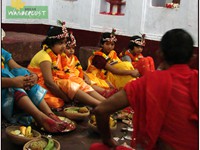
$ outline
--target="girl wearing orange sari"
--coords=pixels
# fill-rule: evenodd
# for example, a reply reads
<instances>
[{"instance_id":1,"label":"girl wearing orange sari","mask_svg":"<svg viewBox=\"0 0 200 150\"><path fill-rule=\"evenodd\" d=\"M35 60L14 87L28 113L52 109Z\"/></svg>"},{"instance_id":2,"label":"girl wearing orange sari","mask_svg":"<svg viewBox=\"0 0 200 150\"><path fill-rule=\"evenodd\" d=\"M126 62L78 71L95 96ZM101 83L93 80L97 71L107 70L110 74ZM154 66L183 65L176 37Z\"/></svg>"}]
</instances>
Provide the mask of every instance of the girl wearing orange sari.
<instances>
[{"instance_id":1,"label":"girl wearing orange sari","mask_svg":"<svg viewBox=\"0 0 200 150\"><path fill-rule=\"evenodd\" d=\"M91 81L98 85L98 86L106 88L110 88L111 87L119 90L125 86L125 84L131 80L135 80L139 75L138 71L134 69L131 63L129 62L123 62L118 58L117 54L114 50L115 44L117 40L115 34L115 30L113 29L112 33L107 32L102 34L102 36L100 42L102 48L98 51L94 52L94 55L89 58L88 63L88 67L86 71Z\"/></svg>"},{"instance_id":2,"label":"girl wearing orange sari","mask_svg":"<svg viewBox=\"0 0 200 150\"><path fill-rule=\"evenodd\" d=\"M68 64L64 51L66 48L67 37L70 37L64 22L62 22L62 27L51 27L48 33L46 39L42 43L42 50L37 53L32 59L28 68L34 72L39 76L38 84L47 89L48 91L44 98L48 105L52 108L60 108L64 106L64 102L68 103L72 100L75 99L82 103L89 105L94 107L104 100L105 98L98 93L90 86L84 82L82 78L78 77L73 73L69 71Z\"/></svg>"},{"instance_id":3,"label":"girl wearing orange sari","mask_svg":"<svg viewBox=\"0 0 200 150\"><path fill-rule=\"evenodd\" d=\"M144 34L142 37L138 36L135 36L131 37L130 42L128 48L128 50L121 52L119 56L123 61L130 61L134 67L134 68L138 69L139 73L142 75L143 75L147 72L151 71L151 72L155 70L154 62L151 56L144 57L142 54L143 48L145 45Z\"/></svg>"},{"instance_id":4,"label":"girl wearing orange sari","mask_svg":"<svg viewBox=\"0 0 200 150\"><path fill-rule=\"evenodd\" d=\"M70 31L69 36L67 39L66 48L64 52L65 52L66 56L66 60L69 72L71 73L69 74L75 74L77 77L84 78L84 72L81 65L79 60L74 54L76 45L76 41L75 36L74 38L72 31L71 33Z\"/></svg>"},{"instance_id":5,"label":"girl wearing orange sari","mask_svg":"<svg viewBox=\"0 0 200 150\"><path fill-rule=\"evenodd\" d=\"M83 70L79 60L78 59L74 54L75 50L74 49L76 46L76 41L75 36L74 38L72 31L69 35L69 37L67 39L66 49L65 51L68 67L70 73L73 73L78 77L82 78L87 84L91 85L91 87L103 96L105 97L109 97L110 96L116 92L118 91L115 89L110 89L98 86L97 84L92 84L91 81L88 76ZM101 83L103 82L98 82Z\"/></svg>"}]
</instances>

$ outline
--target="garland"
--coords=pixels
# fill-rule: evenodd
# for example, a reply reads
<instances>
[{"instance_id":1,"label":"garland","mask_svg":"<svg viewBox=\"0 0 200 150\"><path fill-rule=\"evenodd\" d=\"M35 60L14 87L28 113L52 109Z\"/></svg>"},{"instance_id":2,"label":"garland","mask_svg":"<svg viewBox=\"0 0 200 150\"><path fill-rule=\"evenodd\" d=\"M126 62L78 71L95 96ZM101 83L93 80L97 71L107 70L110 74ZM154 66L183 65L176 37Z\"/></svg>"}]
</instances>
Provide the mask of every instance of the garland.
<instances>
[{"instance_id":1,"label":"garland","mask_svg":"<svg viewBox=\"0 0 200 150\"><path fill-rule=\"evenodd\" d=\"M70 73L70 68L72 68L72 67L79 71L79 73L78 77L83 78L83 70L81 65L78 59L75 55L70 56L72 57L67 57L67 54L66 57L68 64L69 68L68 66L69 70L70 74L71 72Z\"/></svg>"},{"instance_id":2,"label":"garland","mask_svg":"<svg viewBox=\"0 0 200 150\"><path fill-rule=\"evenodd\" d=\"M127 54L130 56L133 61L134 62L138 62L142 57L143 59L143 55L141 53L139 54L134 54L136 55L133 54L129 51L127 51ZM129 53L130 54L128 54L128 53Z\"/></svg>"},{"instance_id":3,"label":"garland","mask_svg":"<svg viewBox=\"0 0 200 150\"><path fill-rule=\"evenodd\" d=\"M100 51L93 52L94 55L103 56L101 57L105 58L107 62L110 60L110 57L109 57L104 53ZM107 70L103 69L101 69L100 74L99 74L102 79L106 79Z\"/></svg>"},{"instance_id":4,"label":"garland","mask_svg":"<svg viewBox=\"0 0 200 150\"><path fill-rule=\"evenodd\" d=\"M133 61L134 62L138 62L139 60L140 59L144 57L142 56L144 55L140 54L133 55L128 49L125 53L126 56L127 54L130 58L131 56L131 58Z\"/></svg>"},{"instance_id":5,"label":"garland","mask_svg":"<svg viewBox=\"0 0 200 150\"><path fill-rule=\"evenodd\" d=\"M110 60L110 58L104 53L100 51L96 51L96 53L94 50L93 54L96 55L101 56L106 59L106 61Z\"/></svg>"},{"instance_id":6,"label":"garland","mask_svg":"<svg viewBox=\"0 0 200 150\"><path fill-rule=\"evenodd\" d=\"M138 60L144 57L143 56L142 57L140 53L139 55L138 55L134 58L134 62L140 61Z\"/></svg>"},{"instance_id":7,"label":"garland","mask_svg":"<svg viewBox=\"0 0 200 150\"><path fill-rule=\"evenodd\" d=\"M59 68L58 65L58 57L50 48L49 49L47 45L43 45L43 48L51 58L52 60L52 69L54 73L58 72L59 71L64 71L65 75L68 75L64 78L68 78L69 76L69 72L70 74L69 69L67 63L66 54L64 53L61 54L61 60L62 68Z\"/></svg>"},{"instance_id":8,"label":"garland","mask_svg":"<svg viewBox=\"0 0 200 150\"><path fill-rule=\"evenodd\" d=\"M75 66L78 71L79 69L79 77L83 78L84 74L83 76L83 70L81 64L78 62L80 61L78 61Z\"/></svg>"}]
</instances>

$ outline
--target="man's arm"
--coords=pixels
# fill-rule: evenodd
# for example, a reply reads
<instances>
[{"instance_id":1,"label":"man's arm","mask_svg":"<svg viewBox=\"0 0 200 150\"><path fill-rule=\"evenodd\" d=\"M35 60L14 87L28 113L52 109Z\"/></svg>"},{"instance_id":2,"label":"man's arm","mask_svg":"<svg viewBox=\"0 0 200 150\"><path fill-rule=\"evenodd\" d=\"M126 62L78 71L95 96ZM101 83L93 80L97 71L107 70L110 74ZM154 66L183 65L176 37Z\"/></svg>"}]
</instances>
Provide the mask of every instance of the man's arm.
<instances>
[{"instance_id":1,"label":"man's arm","mask_svg":"<svg viewBox=\"0 0 200 150\"><path fill-rule=\"evenodd\" d=\"M129 102L127 98L126 94L124 90L122 90L113 95L103 102L96 107L94 111L96 117L97 125L98 129L100 133L104 144L108 145L110 147L116 147L117 145L117 144L112 138L109 126L109 119L110 115L117 111L118 111L128 106L129 106Z\"/></svg>"}]
</instances>

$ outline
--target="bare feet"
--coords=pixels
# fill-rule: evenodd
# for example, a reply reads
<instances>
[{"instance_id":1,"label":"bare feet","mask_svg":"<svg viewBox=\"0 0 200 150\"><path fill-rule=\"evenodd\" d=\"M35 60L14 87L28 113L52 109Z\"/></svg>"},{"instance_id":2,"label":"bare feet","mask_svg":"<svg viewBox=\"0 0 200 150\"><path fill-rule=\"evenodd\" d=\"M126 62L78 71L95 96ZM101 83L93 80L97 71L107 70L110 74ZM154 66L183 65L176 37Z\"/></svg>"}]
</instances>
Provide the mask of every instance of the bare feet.
<instances>
[{"instance_id":1,"label":"bare feet","mask_svg":"<svg viewBox=\"0 0 200 150\"><path fill-rule=\"evenodd\" d=\"M60 121L58 121L54 120L46 115L41 113L42 114L38 116L40 117L37 116L37 118L35 118L38 125L44 128L45 130L45 131L53 133L57 132L61 132L66 129L66 124L64 122Z\"/></svg>"},{"instance_id":2,"label":"bare feet","mask_svg":"<svg viewBox=\"0 0 200 150\"><path fill-rule=\"evenodd\" d=\"M46 131L53 133L57 132L61 132L66 129L66 125L62 122L58 122L50 118L46 118L45 120L44 118L42 125Z\"/></svg>"},{"instance_id":3,"label":"bare feet","mask_svg":"<svg viewBox=\"0 0 200 150\"><path fill-rule=\"evenodd\" d=\"M64 126L66 127L64 128L71 130L75 128L74 125L63 121L59 119L60 118L53 113L49 113L49 115L48 116L52 119L58 122Z\"/></svg>"},{"instance_id":4,"label":"bare feet","mask_svg":"<svg viewBox=\"0 0 200 150\"><path fill-rule=\"evenodd\" d=\"M60 120L58 116L53 113L49 113L48 116L52 119L59 122L63 122L64 121Z\"/></svg>"}]
</instances>

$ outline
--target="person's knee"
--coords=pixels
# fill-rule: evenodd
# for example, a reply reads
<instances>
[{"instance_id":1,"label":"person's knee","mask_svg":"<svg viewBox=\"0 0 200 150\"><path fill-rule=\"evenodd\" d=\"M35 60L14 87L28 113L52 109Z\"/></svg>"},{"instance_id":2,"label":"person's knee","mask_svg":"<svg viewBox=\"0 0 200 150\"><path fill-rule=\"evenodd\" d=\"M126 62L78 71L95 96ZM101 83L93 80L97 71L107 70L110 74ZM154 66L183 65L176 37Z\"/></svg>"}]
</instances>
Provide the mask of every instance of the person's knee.
<instances>
[{"instance_id":1,"label":"person's knee","mask_svg":"<svg viewBox=\"0 0 200 150\"><path fill-rule=\"evenodd\" d=\"M16 91L14 94L14 99L16 103L19 102L22 98L26 98L23 96L26 96L28 100L28 97L26 93L20 91Z\"/></svg>"}]
</instances>

